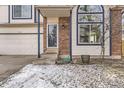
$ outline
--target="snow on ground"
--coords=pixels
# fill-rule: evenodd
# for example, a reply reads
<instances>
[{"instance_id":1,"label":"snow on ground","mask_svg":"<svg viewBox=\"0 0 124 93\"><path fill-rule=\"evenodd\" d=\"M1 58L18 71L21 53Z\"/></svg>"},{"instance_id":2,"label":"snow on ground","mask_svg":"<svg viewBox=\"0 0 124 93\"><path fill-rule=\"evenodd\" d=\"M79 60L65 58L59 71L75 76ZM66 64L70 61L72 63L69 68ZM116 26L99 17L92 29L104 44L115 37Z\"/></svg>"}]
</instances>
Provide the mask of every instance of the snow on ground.
<instances>
[{"instance_id":1,"label":"snow on ground","mask_svg":"<svg viewBox=\"0 0 124 93\"><path fill-rule=\"evenodd\" d=\"M23 88L21 87L30 88L42 87L45 88L54 88L61 87L70 88L74 88L79 87L77 88L83 87L90 88L97 87L95 88L103 87L101 88L108 87L124 87L124 78L118 74L116 73L111 73L107 72L107 71L103 65L77 65L73 64L59 65L34 65L30 64L26 66L18 72L12 75L7 79L1 82L0 81L0 85L1 87L14 88Z\"/></svg>"}]
</instances>

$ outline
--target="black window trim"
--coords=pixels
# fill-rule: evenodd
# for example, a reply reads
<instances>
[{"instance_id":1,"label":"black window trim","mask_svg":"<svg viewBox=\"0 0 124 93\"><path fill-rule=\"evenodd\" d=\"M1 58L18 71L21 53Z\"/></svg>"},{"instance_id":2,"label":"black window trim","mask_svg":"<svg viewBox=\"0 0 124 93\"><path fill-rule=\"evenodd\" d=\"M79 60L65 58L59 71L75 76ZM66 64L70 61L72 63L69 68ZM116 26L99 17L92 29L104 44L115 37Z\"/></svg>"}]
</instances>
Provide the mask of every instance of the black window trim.
<instances>
[{"instance_id":1,"label":"black window trim","mask_svg":"<svg viewBox=\"0 0 124 93\"><path fill-rule=\"evenodd\" d=\"M87 13L84 12L80 13L82 12L78 12L80 5L78 5L76 15L76 20L77 26L76 24L77 28L76 26L77 30L76 33L77 31L76 37L77 41L75 42L77 42L77 46L87 45L85 46L89 45L87 46L91 45L89 46L95 46L93 45L97 46L96 45L100 46L102 43L97 43L99 44L95 43L93 44L91 43L86 43L88 44L84 43L79 43L78 39L79 41L78 36L79 36L78 33L79 35L78 28L78 24L101 24L102 25L102 29L103 41L104 43L104 34L103 36L104 32L104 9L103 5L98 5L102 8L102 12L85 12ZM102 22L78 22L78 14L102 14L102 16L103 14L102 19L103 17Z\"/></svg>"},{"instance_id":2,"label":"black window trim","mask_svg":"<svg viewBox=\"0 0 124 93\"><path fill-rule=\"evenodd\" d=\"M12 15L12 19L16 19L14 20L19 19L32 19L32 5L30 5L31 7L31 11L30 9L31 13L31 17L25 18L22 17L18 18L14 17L13 13L14 13L13 5L14 6L13 4L11 8L12 9L12 13L11 13Z\"/></svg>"}]
</instances>

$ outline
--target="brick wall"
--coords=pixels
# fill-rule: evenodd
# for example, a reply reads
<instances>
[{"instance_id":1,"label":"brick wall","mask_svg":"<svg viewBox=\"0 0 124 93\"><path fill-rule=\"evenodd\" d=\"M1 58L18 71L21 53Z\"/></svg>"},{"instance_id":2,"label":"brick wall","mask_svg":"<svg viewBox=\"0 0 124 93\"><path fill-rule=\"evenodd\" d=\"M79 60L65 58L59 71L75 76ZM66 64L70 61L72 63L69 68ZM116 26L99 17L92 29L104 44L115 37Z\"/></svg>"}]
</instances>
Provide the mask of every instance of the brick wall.
<instances>
[{"instance_id":1,"label":"brick wall","mask_svg":"<svg viewBox=\"0 0 124 93\"><path fill-rule=\"evenodd\" d=\"M59 51L60 55L69 55L69 17L60 17L59 20Z\"/></svg>"},{"instance_id":2,"label":"brick wall","mask_svg":"<svg viewBox=\"0 0 124 93\"><path fill-rule=\"evenodd\" d=\"M112 38L111 37L112 41L112 56L121 56L122 54L122 34L121 30L122 32L121 27L122 25L121 24L122 20L121 9L117 8L113 8L112 10L111 8L111 29L112 27L111 31L112 30L111 34Z\"/></svg>"},{"instance_id":3,"label":"brick wall","mask_svg":"<svg viewBox=\"0 0 124 93\"><path fill-rule=\"evenodd\" d=\"M47 46L46 41L47 28L47 19L48 18L44 17L43 24L43 32L44 30L43 35L43 51L45 52L47 48L46 44Z\"/></svg>"}]
</instances>

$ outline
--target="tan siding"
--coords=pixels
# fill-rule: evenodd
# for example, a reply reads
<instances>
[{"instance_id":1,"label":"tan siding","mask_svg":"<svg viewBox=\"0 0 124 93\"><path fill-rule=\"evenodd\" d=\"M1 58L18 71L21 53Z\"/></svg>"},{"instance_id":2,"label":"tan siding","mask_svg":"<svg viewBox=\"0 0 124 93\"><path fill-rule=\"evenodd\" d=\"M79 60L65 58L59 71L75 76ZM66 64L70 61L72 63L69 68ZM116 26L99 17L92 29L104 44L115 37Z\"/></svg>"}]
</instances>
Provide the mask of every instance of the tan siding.
<instances>
[{"instance_id":1,"label":"tan siding","mask_svg":"<svg viewBox=\"0 0 124 93\"><path fill-rule=\"evenodd\" d=\"M6 5L1 5L0 8L0 24L7 23L8 23L8 6Z\"/></svg>"},{"instance_id":2,"label":"tan siding","mask_svg":"<svg viewBox=\"0 0 124 93\"><path fill-rule=\"evenodd\" d=\"M47 20L48 25L49 24L53 24L51 23L55 24L53 23L58 24L58 18L57 17L53 18L55 17L48 17Z\"/></svg>"},{"instance_id":3,"label":"tan siding","mask_svg":"<svg viewBox=\"0 0 124 93\"><path fill-rule=\"evenodd\" d=\"M38 27L37 26L35 27L18 27L20 26L16 27L17 26L13 27L0 27L0 33L37 33L38 31ZM43 30L41 26L41 33L43 33Z\"/></svg>"}]
</instances>

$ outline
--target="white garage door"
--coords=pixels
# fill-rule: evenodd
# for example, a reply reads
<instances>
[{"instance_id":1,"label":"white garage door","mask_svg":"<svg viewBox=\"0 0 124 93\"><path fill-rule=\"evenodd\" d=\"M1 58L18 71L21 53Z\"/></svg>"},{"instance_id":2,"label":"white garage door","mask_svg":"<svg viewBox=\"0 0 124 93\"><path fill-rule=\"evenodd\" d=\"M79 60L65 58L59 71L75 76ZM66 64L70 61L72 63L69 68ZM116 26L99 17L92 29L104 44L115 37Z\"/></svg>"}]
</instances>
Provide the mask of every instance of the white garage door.
<instances>
[{"instance_id":1,"label":"white garage door","mask_svg":"<svg viewBox=\"0 0 124 93\"><path fill-rule=\"evenodd\" d=\"M0 34L0 55L37 55L38 47L37 34L9 34L7 35L3 34L5 35ZM41 53L43 53L43 37L41 33Z\"/></svg>"}]
</instances>

